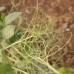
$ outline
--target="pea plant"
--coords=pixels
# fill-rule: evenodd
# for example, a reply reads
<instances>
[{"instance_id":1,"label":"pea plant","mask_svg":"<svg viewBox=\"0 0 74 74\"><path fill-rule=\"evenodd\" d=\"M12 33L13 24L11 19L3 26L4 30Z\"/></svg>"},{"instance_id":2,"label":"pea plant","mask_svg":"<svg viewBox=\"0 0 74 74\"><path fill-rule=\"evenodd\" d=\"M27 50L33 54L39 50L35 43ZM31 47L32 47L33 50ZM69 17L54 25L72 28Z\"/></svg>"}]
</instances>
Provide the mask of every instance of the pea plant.
<instances>
[{"instance_id":1,"label":"pea plant","mask_svg":"<svg viewBox=\"0 0 74 74\"><path fill-rule=\"evenodd\" d=\"M62 50L65 45L62 44L60 40L62 40L63 36L62 33L57 30L56 29L56 25L54 20L50 19L44 14L42 10L38 9L36 9L34 14L31 20L29 21L28 19L24 22L27 26L27 28L25 28L21 26L15 25L14 22L16 22L17 18L18 20L22 14L21 12L13 12L7 15L4 14L6 13L0 12L0 74L74 74L74 71L72 69L68 69L64 68L65 67L59 69L57 66L57 69L54 65L50 65L48 61L50 59L48 59L49 57L54 55L60 51ZM56 51L54 52L55 47L57 47ZM1 9L2 11L2 8Z\"/></svg>"}]
</instances>

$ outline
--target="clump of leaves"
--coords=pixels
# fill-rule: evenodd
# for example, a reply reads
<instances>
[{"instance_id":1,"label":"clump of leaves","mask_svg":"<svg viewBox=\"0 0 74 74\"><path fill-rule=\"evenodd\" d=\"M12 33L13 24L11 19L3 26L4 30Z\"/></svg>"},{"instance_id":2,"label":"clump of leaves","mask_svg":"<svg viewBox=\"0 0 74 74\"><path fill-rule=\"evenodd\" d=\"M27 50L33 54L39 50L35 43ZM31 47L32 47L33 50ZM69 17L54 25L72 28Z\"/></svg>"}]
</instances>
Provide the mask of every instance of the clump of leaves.
<instances>
[{"instance_id":1,"label":"clump of leaves","mask_svg":"<svg viewBox=\"0 0 74 74\"><path fill-rule=\"evenodd\" d=\"M0 69L1 67L1 72L3 71L3 67L6 72L6 70L10 73L10 72L13 68L14 72L14 74L20 74L18 73L23 74L59 74L59 70L58 72L54 67L50 65L48 61L48 57L54 55L58 52L61 51L66 44L64 46L63 43L60 41L63 40L63 35L61 31L60 33L57 29L56 31L56 25L54 20L50 19L47 17L46 16L40 8L36 7L35 10L35 12L31 20L30 21L26 21L29 19L26 20L25 24L29 25L28 26L27 28L24 28L20 26L19 27L14 25L13 26L13 21L18 18L21 14L21 12L15 12L11 13L4 17L3 21L5 22L0 21L4 24L1 24L0 26L2 26L1 33L1 43L2 49L5 53L5 56L8 60L9 58L9 63L3 64L4 60L3 59L1 65ZM57 47L56 50L57 51L53 50L56 48L55 47ZM1 50L1 55L3 55L2 52ZM7 70L8 69L10 68L11 70Z\"/></svg>"}]
</instances>

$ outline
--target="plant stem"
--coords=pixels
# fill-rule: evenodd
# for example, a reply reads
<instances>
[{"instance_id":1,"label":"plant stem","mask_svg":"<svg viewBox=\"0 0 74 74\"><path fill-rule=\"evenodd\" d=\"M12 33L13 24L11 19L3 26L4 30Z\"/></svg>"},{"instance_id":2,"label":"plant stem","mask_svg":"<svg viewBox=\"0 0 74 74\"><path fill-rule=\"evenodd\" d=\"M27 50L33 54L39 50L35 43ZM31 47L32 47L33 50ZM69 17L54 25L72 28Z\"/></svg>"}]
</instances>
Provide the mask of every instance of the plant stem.
<instances>
[{"instance_id":1,"label":"plant stem","mask_svg":"<svg viewBox=\"0 0 74 74\"><path fill-rule=\"evenodd\" d=\"M17 68L13 67L12 66L13 69L21 72L25 74L30 74L26 72Z\"/></svg>"},{"instance_id":2,"label":"plant stem","mask_svg":"<svg viewBox=\"0 0 74 74\"><path fill-rule=\"evenodd\" d=\"M29 37L28 37L24 39L18 41L4 48L4 49L8 49L8 48L13 46L26 40L32 37L33 37L35 36L31 36Z\"/></svg>"},{"instance_id":3,"label":"plant stem","mask_svg":"<svg viewBox=\"0 0 74 74\"><path fill-rule=\"evenodd\" d=\"M9 60L10 59L12 61L17 63L18 61L15 60L10 57L7 56Z\"/></svg>"}]
</instances>

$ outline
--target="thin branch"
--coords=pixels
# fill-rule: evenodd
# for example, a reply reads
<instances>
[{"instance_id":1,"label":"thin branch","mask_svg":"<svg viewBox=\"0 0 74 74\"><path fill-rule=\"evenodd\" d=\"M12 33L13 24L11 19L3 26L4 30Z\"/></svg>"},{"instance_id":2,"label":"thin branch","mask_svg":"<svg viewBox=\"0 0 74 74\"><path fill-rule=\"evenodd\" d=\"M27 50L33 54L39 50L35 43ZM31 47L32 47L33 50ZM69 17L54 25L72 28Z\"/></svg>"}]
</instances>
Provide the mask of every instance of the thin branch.
<instances>
[{"instance_id":1,"label":"thin branch","mask_svg":"<svg viewBox=\"0 0 74 74\"><path fill-rule=\"evenodd\" d=\"M25 74L30 74L26 72L17 68L13 67L12 66L13 69L21 72Z\"/></svg>"}]
</instances>

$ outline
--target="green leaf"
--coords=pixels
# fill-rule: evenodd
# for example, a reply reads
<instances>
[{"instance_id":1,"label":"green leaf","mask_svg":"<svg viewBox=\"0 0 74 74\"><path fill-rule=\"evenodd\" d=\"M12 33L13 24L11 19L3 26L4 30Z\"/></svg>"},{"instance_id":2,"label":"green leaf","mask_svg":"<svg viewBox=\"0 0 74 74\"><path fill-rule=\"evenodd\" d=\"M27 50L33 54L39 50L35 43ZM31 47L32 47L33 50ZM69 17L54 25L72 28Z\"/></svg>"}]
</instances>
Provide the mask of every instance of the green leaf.
<instances>
[{"instance_id":1,"label":"green leaf","mask_svg":"<svg viewBox=\"0 0 74 74\"><path fill-rule=\"evenodd\" d=\"M16 40L17 42L17 36L14 34L9 40L10 45L11 44L15 42Z\"/></svg>"},{"instance_id":2,"label":"green leaf","mask_svg":"<svg viewBox=\"0 0 74 74\"><path fill-rule=\"evenodd\" d=\"M23 13L20 12L14 12L10 14L5 17L5 21L6 25L11 23L16 19Z\"/></svg>"},{"instance_id":3,"label":"green leaf","mask_svg":"<svg viewBox=\"0 0 74 74\"><path fill-rule=\"evenodd\" d=\"M62 67L62 69L61 67L59 71L60 73L61 74L74 74L74 70L70 69L71 68L66 68Z\"/></svg>"},{"instance_id":4,"label":"green leaf","mask_svg":"<svg viewBox=\"0 0 74 74\"><path fill-rule=\"evenodd\" d=\"M15 26L13 25L10 25L6 26L3 30L2 28L1 34L2 32L2 36L4 39L8 39L11 38L14 34Z\"/></svg>"},{"instance_id":5,"label":"green leaf","mask_svg":"<svg viewBox=\"0 0 74 74\"><path fill-rule=\"evenodd\" d=\"M9 64L1 63L0 61L0 74L12 74L12 68L11 64L7 63Z\"/></svg>"},{"instance_id":6,"label":"green leaf","mask_svg":"<svg viewBox=\"0 0 74 74\"><path fill-rule=\"evenodd\" d=\"M9 44L11 44L17 41L21 38L22 34L21 32L23 31L18 28L16 28L15 33L9 40ZM19 33L20 33L20 34L19 35Z\"/></svg>"}]
</instances>

